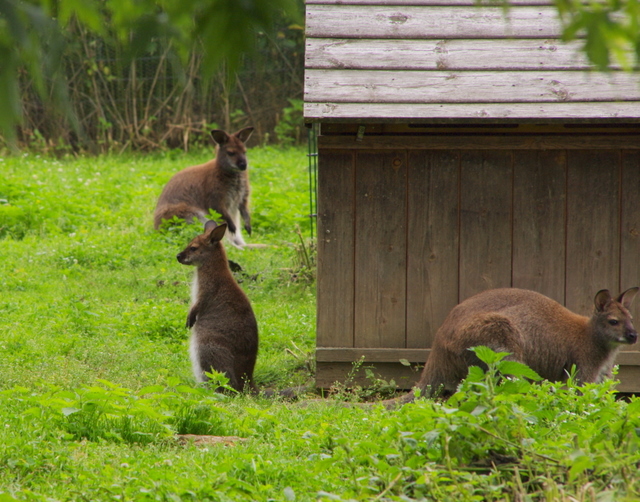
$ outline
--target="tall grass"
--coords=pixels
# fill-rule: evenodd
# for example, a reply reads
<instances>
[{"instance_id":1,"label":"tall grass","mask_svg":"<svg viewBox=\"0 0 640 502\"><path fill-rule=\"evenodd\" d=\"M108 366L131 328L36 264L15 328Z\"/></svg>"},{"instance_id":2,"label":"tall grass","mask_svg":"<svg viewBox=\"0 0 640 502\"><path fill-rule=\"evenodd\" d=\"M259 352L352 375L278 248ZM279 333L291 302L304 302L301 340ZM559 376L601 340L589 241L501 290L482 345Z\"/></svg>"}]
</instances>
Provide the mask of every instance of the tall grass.
<instances>
[{"instance_id":1,"label":"tall grass","mask_svg":"<svg viewBox=\"0 0 640 502\"><path fill-rule=\"evenodd\" d=\"M152 210L162 186L177 169L209 159L210 151L55 160L31 155L0 159L0 481L0 500L182 501L275 500L417 500L440 501L637 500L640 496L637 468L640 461L640 399L615 400L614 383L576 387L498 378L504 355L478 351L490 368L486 374L474 367L456 395L445 403L422 400L394 411L346 406L333 399L290 403L262 397L226 396L195 384L188 361L186 319L192 270L179 264L174 257L199 229L192 226L165 233L152 232ZM253 187L254 243L268 244L265 248L241 251L228 247L230 257L243 268L236 276L252 301L260 329L261 343L255 377L260 386L283 387L308 381L312 376L315 312L312 247L304 240L308 234L307 158L302 150L259 148L249 151ZM230 436L226 444L190 440L185 434Z\"/></svg>"}]
</instances>

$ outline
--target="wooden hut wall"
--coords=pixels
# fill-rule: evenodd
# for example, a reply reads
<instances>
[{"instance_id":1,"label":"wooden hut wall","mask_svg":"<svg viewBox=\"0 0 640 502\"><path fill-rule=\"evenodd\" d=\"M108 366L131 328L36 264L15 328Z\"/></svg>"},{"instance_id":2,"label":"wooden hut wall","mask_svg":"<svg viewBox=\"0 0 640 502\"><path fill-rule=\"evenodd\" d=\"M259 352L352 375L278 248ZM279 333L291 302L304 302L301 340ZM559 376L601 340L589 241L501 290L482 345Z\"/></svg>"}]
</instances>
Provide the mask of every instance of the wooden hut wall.
<instances>
[{"instance_id":1,"label":"wooden hut wall","mask_svg":"<svg viewBox=\"0 0 640 502\"><path fill-rule=\"evenodd\" d=\"M324 387L343 379L360 357L375 365L375 372L408 388L419 375L397 361L425 362L435 331L454 304L485 288L507 286L535 289L586 315L591 311L594 293L601 288L617 290L639 283L640 221L640 134L640 88L637 75L614 68L606 74L593 71L580 50L583 42L560 43L561 26L552 0L512 0L510 8L480 6L473 0L306 0L305 120L322 124L319 138L317 384ZM640 351L620 354L622 390L640 391ZM580 129L600 123L601 130Z\"/></svg>"},{"instance_id":2,"label":"wooden hut wall","mask_svg":"<svg viewBox=\"0 0 640 502\"><path fill-rule=\"evenodd\" d=\"M413 363L425 362L435 332L454 305L482 290L499 287L518 287L536 290L587 316L592 311L594 294L604 287L616 292L638 284L640 277L640 134L606 138L579 135L560 141L554 136L395 137L392 146L375 135L356 143L352 136L319 137L317 381L323 388L344 377L359 358L376 365L377 373L396 380L400 387L409 387L417 375L397 362L403 359ZM635 374L635 382L640 382L640 353L632 345L619 360L625 375Z\"/></svg>"}]
</instances>

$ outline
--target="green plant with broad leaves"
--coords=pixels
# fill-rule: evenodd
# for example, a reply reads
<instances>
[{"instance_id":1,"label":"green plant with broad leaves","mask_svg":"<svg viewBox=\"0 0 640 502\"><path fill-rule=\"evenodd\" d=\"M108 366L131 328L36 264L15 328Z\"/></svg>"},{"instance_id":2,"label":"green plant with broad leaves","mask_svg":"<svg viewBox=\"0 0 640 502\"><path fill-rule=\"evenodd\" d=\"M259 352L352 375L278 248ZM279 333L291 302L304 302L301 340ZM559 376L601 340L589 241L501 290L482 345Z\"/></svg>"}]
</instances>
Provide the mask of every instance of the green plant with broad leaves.
<instances>
[{"instance_id":1,"label":"green plant with broad leaves","mask_svg":"<svg viewBox=\"0 0 640 502\"><path fill-rule=\"evenodd\" d=\"M540 381L529 368L480 346L474 349L484 368L472 367L456 393L447 402L423 399L389 412L374 401L387 396L394 384L381 379L365 360L357 367L369 370L370 386L337 385L327 400L313 393L291 403L280 397L215 392L224 382L216 379L210 386L195 383L191 369L186 321L194 268L179 264L175 256L203 228L198 224L177 224L159 233L153 230L152 213L163 184L179 169L208 160L212 151L170 152L159 154L56 158L32 155L0 158L0 211L13 215L0 221L0 501L93 500L232 501L305 500L499 501L510 500L636 500L640 495L640 437L640 399L616 399L615 381L577 386L572 378L565 384ZM315 253L307 238L309 227L307 156L303 149L254 148L249 151L252 191L253 234L246 240L263 246L242 250L227 246L228 257L239 266L233 274L251 301L259 324L260 346L254 378L262 390L312 384L315 341ZM229 438L225 444L184 438Z\"/></svg>"}]
</instances>

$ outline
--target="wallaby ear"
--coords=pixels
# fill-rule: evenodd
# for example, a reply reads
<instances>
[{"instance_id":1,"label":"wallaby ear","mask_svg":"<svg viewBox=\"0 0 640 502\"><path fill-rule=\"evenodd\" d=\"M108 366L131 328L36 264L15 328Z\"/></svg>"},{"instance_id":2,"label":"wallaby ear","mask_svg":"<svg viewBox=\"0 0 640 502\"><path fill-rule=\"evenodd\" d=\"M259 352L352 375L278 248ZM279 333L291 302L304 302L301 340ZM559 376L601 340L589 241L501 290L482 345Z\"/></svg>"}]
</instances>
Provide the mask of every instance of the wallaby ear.
<instances>
[{"instance_id":1,"label":"wallaby ear","mask_svg":"<svg viewBox=\"0 0 640 502\"><path fill-rule=\"evenodd\" d=\"M215 129L211 131L211 134L215 142L220 145L223 145L227 143L229 139L229 135L225 131L216 129Z\"/></svg>"},{"instance_id":2,"label":"wallaby ear","mask_svg":"<svg viewBox=\"0 0 640 502\"><path fill-rule=\"evenodd\" d=\"M244 143L248 140L252 133L254 129L254 127L247 127L233 134L238 138L238 139Z\"/></svg>"},{"instance_id":3,"label":"wallaby ear","mask_svg":"<svg viewBox=\"0 0 640 502\"><path fill-rule=\"evenodd\" d=\"M217 227L219 225L213 220L207 220L204 226L204 233L210 232L211 231Z\"/></svg>"},{"instance_id":4,"label":"wallaby ear","mask_svg":"<svg viewBox=\"0 0 640 502\"><path fill-rule=\"evenodd\" d=\"M617 300L620 303L627 309L629 309L633 300L640 289L639 287L632 287L625 291L626 292L621 293Z\"/></svg>"},{"instance_id":5,"label":"wallaby ear","mask_svg":"<svg viewBox=\"0 0 640 502\"><path fill-rule=\"evenodd\" d=\"M599 312L603 311L607 305L607 304L611 302L612 298L610 292L606 288L602 290L598 291L595 297L594 302L596 310Z\"/></svg>"},{"instance_id":6,"label":"wallaby ear","mask_svg":"<svg viewBox=\"0 0 640 502\"><path fill-rule=\"evenodd\" d=\"M224 236L225 233L227 228L227 224L223 223L215 227L211 232L209 238L211 243L213 243L221 241Z\"/></svg>"}]
</instances>

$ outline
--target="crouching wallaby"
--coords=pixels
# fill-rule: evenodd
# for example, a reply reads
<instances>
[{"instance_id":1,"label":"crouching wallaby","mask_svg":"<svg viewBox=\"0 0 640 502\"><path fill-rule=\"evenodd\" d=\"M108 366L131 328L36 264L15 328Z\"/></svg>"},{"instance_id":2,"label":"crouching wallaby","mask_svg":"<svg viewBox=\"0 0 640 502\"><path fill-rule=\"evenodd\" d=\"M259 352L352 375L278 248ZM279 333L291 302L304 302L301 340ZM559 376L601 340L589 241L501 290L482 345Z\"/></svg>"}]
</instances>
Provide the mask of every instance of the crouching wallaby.
<instances>
[{"instance_id":1,"label":"crouching wallaby","mask_svg":"<svg viewBox=\"0 0 640 502\"><path fill-rule=\"evenodd\" d=\"M211 134L216 144L216 157L207 163L187 168L175 174L164 188L159 198L154 214L154 225L157 230L163 221L176 216L190 222L196 216L203 224L207 221L210 208L217 211L227 224L231 234L230 240L233 245L241 248L246 245L240 230L240 217L244 222L245 231L251 235L251 224L248 204L250 191L245 143L253 132L253 127L247 127L233 134L229 134L221 130L213 130Z\"/></svg>"},{"instance_id":2,"label":"crouching wallaby","mask_svg":"<svg viewBox=\"0 0 640 502\"><path fill-rule=\"evenodd\" d=\"M213 369L226 375L229 379L229 385L238 391L243 391L246 386L254 392L253 374L258 348L258 327L250 302L245 294L236 282L229 268L226 253L221 242L227 228L226 224L217 225L214 221L207 221L204 233L194 238L182 252L177 255L178 262L187 265L195 265L197 269L192 289L192 302L187 319L187 327L192 329L190 341L190 355L195 379L201 382L207 381L205 373Z\"/></svg>"},{"instance_id":3,"label":"crouching wallaby","mask_svg":"<svg viewBox=\"0 0 640 502\"><path fill-rule=\"evenodd\" d=\"M628 309L639 288L634 286L613 299L608 290L600 290L595 297L595 310L590 318L573 313L555 301L536 292L519 289L498 289L485 291L462 302L451 311L435 336L432 349L416 387L426 396L447 396L454 392L461 380L465 378L471 365L484 366L469 348L484 345L495 351L510 352L509 358L526 364L544 378L553 381L566 381L572 366L576 365L578 381L583 383L600 381L610 375L619 346L636 343L638 336ZM385 401L388 407L414 400L414 391L397 400Z\"/></svg>"}]
</instances>

